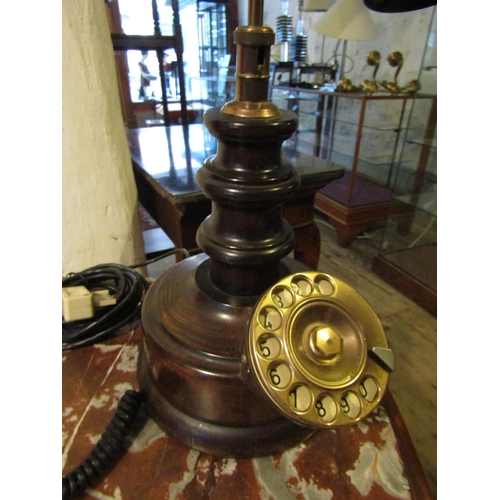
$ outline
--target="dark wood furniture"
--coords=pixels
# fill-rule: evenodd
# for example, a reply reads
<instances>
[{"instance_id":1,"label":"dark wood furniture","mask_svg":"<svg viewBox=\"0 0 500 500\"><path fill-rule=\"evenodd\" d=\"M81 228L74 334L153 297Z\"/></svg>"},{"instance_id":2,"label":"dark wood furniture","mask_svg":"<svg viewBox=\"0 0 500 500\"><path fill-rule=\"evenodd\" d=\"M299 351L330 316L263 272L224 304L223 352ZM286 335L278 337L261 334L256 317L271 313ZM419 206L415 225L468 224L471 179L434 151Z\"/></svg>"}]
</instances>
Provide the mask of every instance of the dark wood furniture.
<instances>
[{"instance_id":1,"label":"dark wood furniture","mask_svg":"<svg viewBox=\"0 0 500 500\"><path fill-rule=\"evenodd\" d=\"M112 42L115 50L115 57L119 90L123 117L125 123L128 128L141 127L141 121L146 116L153 120L160 120L156 115L161 115L163 123L167 125L179 122L186 125L192 121L193 115L198 113L187 100L183 56L183 48L184 42L180 18L181 10L185 7L185 3L178 0L171 0L172 16L171 30L163 34L159 25L165 26L165 19L159 19L157 0L142 4L146 15L151 12L151 28L154 35L139 35L123 32L119 2L105 1ZM138 102L132 97L129 81L129 71L126 50L154 50L157 55L162 96L142 102ZM234 31L238 25L238 0L221 0L216 3L225 5L226 36L227 40L225 53L231 54L233 64L236 57L236 47L233 37ZM163 52L169 49L174 49L176 56L176 60L172 62L172 73L175 86L175 98L166 99L166 84L163 68ZM145 116L144 109L150 112ZM198 37L197 31L193 36ZM192 32L187 35L192 36Z\"/></svg>"},{"instance_id":2,"label":"dark wood furniture","mask_svg":"<svg viewBox=\"0 0 500 500\"><path fill-rule=\"evenodd\" d=\"M178 82L180 105L180 116L181 122L185 127L189 122L183 59L183 38L179 14L179 0L172 0L172 34L164 35L161 31L158 11L157 0L152 0L152 27L155 35L136 35L123 33L118 2L106 2L108 19L117 67L117 75L123 116L125 124L129 127L137 127L137 120L135 114L139 109L131 98L128 76L128 66L125 53L129 50L155 51L157 56L162 93L161 101L150 101L155 107L155 113L159 103L164 123L168 127L171 123L167 96L165 75L163 67L164 52L168 49L174 49L176 56L176 74Z\"/></svg>"},{"instance_id":3,"label":"dark wood furniture","mask_svg":"<svg viewBox=\"0 0 500 500\"><path fill-rule=\"evenodd\" d=\"M231 459L219 458L192 450L169 437L151 420L147 421L127 452L105 479L82 496L82 500L105 497L132 500L181 497L190 500L205 498L310 498L319 491L330 498L380 500L400 498L426 500L431 497L421 466L403 420L391 394L388 389L381 404L368 418L352 426L320 431L304 443L280 455L255 459ZM136 368L138 351L144 333L139 327L118 337L99 344L63 353L62 370L62 384L63 476L75 469L88 455L114 414L118 400L127 389L137 389Z\"/></svg>"},{"instance_id":4,"label":"dark wood furniture","mask_svg":"<svg viewBox=\"0 0 500 500\"><path fill-rule=\"evenodd\" d=\"M128 130L127 134L140 202L172 241L176 247L185 248L191 252L198 252L196 233L200 224L211 212L211 202L201 191L195 180L196 173L206 158L216 152L216 141L202 124L192 124L187 129L189 151L184 148L184 129L180 127L154 127ZM283 212L284 217L294 229L295 237L294 257L313 269L317 268L320 251L320 233L314 221L314 199L318 190L343 175L343 169L325 160L284 148L283 155L294 165L301 179L301 186L293 199L285 204Z\"/></svg>"},{"instance_id":5,"label":"dark wood furniture","mask_svg":"<svg viewBox=\"0 0 500 500\"><path fill-rule=\"evenodd\" d=\"M372 263L372 270L387 282L433 315L437 317L437 244L430 244L374 256Z\"/></svg>"}]
</instances>

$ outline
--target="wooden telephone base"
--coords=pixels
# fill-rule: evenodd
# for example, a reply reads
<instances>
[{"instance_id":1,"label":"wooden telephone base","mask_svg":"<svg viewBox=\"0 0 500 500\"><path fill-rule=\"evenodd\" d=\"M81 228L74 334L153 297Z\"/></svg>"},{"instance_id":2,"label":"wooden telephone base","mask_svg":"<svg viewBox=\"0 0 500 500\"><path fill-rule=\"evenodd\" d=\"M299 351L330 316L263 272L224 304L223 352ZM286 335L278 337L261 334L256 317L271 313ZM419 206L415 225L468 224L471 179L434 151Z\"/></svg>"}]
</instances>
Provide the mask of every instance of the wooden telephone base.
<instances>
[{"instance_id":1,"label":"wooden telephone base","mask_svg":"<svg viewBox=\"0 0 500 500\"><path fill-rule=\"evenodd\" d=\"M282 217L282 205L298 190L299 180L294 168L281 158L281 145L297 128L296 114L286 111L276 118L254 119L231 117L214 108L204 114L205 125L219 142L217 155L207 159L198 174L197 181L203 191L212 201L212 213L199 228L197 242L206 253L181 261L156 281L146 296L142 316L145 336L139 358L138 376L141 390L145 394L149 413L169 435L190 447L216 456L229 457L254 457L280 453L308 438L315 430L294 423L278 414L271 403L252 389L244 351L244 345L253 308L261 295L283 276L308 269L304 265L286 257L294 247L293 231Z\"/></svg>"}]
</instances>

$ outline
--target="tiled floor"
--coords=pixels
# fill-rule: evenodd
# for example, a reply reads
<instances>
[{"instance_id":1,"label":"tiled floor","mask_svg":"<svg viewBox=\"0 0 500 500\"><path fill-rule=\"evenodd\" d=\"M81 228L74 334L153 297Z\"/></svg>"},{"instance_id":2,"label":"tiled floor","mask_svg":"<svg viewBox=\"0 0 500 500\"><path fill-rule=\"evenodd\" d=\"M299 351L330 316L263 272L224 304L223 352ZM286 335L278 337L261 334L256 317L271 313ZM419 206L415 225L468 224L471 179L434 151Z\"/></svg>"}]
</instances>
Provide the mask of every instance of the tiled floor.
<instances>
[{"instance_id":1,"label":"tiled floor","mask_svg":"<svg viewBox=\"0 0 500 500\"><path fill-rule=\"evenodd\" d=\"M318 216L318 226L321 232L322 244L319 269L343 280L353 286L364 296L377 312L385 329L388 341L396 357L396 371L391 375L389 385L414 443L432 492L436 497L437 483L437 319L398 292L382 280L371 271L371 261L377 250L376 231L374 239L357 239L347 248L340 247L337 243L334 229ZM156 278L175 263L175 255L148 266L149 277Z\"/></svg>"}]
</instances>

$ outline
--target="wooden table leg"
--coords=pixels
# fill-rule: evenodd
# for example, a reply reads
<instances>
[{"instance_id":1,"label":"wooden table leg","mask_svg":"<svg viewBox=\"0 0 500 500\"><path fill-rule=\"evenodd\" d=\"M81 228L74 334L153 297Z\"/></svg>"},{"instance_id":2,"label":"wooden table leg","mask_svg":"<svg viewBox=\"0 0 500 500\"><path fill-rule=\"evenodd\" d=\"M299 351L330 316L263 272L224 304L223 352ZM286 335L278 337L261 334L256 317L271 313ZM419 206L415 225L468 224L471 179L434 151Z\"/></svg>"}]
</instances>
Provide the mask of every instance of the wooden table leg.
<instances>
[{"instance_id":1,"label":"wooden table leg","mask_svg":"<svg viewBox=\"0 0 500 500\"><path fill-rule=\"evenodd\" d=\"M344 225L333 219L329 218L331 224L335 229L339 246L344 248L348 247L358 234L364 230L369 224L365 223Z\"/></svg>"},{"instance_id":2,"label":"wooden table leg","mask_svg":"<svg viewBox=\"0 0 500 500\"><path fill-rule=\"evenodd\" d=\"M313 223L306 226L297 228L294 229L295 236L294 259L303 263L312 269L317 270L319 262L321 242L320 237L320 232L315 223Z\"/></svg>"}]
</instances>

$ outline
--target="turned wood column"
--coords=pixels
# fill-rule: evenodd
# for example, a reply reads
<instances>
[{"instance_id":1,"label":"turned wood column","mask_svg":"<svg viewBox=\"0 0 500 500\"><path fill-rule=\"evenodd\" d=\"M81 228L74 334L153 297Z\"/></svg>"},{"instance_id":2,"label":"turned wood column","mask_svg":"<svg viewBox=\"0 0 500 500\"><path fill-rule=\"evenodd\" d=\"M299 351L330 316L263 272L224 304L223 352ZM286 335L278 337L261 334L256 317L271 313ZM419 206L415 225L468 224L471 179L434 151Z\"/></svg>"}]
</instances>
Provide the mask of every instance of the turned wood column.
<instances>
[{"instance_id":1,"label":"turned wood column","mask_svg":"<svg viewBox=\"0 0 500 500\"><path fill-rule=\"evenodd\" d=\"M285 111L279 118L265 119L236 119L223 114L217 108L205 112L204 123L218 141L217 154L207 159L197 175L197 181L202 190L212 201L212 213L201 225L197 235L197 243L209 257L209 276L213 285L228 294L250 296L259 295L280 278L279 262L294 248L294 233L282 216L282 205L295 194L299 186L298 175L289 162L281 159L281 148L283 141L290 137L297 127L297 115Z\"/></svg>"}]
</instances>

